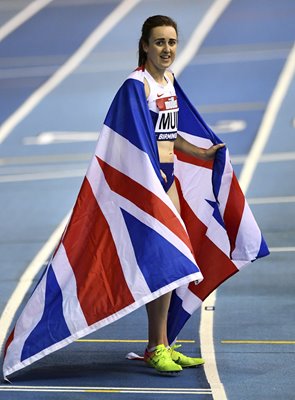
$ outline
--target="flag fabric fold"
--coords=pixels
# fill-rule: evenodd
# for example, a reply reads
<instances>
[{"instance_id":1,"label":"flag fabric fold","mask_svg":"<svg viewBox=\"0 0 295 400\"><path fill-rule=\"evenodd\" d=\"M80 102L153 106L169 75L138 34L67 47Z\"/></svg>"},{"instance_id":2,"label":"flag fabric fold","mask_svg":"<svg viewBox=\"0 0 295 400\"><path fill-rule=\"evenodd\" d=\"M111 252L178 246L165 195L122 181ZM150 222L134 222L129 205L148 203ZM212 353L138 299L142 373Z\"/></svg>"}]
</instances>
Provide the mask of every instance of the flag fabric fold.
<instances>
[{"instance_id":1,"label":"flag fabric fold","mask_svg":"<svg viewBox=\"0 0 295 400\"><path fill-rule=\"evenodd\" d=\"M112 103L99 136L95 152L84 179L68 225L58 246L39 282L24 308L6 344L3 371L5 377L80 338L124 316L165 293L173 291L168 322L169 341L173 343L184 324L207 296L225 280L246 264L268 254L267 246L239 187L230 163L228 151L223 148L218 151L214 162L205 162L178 152L175 156L175 177L181 204L180 216L163 188L156 139L152 120L146 102L142 69L138 69L131 74L118 91ZM179 134L188 141L204 149L221 140L213 133L186 97L176 80L175 87L179 105Z\"/></svg>"}]
</instances>

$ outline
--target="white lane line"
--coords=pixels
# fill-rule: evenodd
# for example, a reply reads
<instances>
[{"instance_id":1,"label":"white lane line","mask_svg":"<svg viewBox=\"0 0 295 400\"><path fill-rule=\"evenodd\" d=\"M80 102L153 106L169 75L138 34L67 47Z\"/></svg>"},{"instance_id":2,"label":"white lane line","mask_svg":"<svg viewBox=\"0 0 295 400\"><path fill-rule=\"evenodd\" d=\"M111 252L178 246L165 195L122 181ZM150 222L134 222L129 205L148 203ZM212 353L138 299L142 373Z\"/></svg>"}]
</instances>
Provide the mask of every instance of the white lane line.
<instances>
[{"instance_id":1,"label":"white lane line","mask_svg":"<svg viewBox=\"0 0 295 400\"><path fill-rule=\"evenodd\" d=\"M295 72L295 43L290 52L276 86L273 92L264 115L258 132L247 158L239 180L242 190L246 193L252 178L257 165L267 142L276 119L280 108L286 94Z\"/></svg>"},{"instance_id":2,"label":"white lane line","mask_svg":"<svg viewBox=\"0 0 295 400\"><path fill-rule=\"evenodd\" d=\"M37 13L43 8L47 6L49 3L53 1L54 0L35 0L3 25L0 29L0 42L20 26Z\"/></svg>"},{"instance_id":3,"label":"white lane line","mask_svg":"<svg viewBox=\"0 0 295 400\"><path fill-rule=\"evenodd\" d=\"M34 66L25 68L1 69L1 80L15 79L24 78L47 77L48 76L55 72L56 68L56 64L51 66Z\"/></svg>"},{"instance_id":4,"label":"white lane line","mask_svg":"<svg viewBox=\"0 0 295 400\"><path fill-rule=\"evenodd\" d=\"M93 393L130 393L153 394L170 394L174 395L179 394L192 394L196 395L205 394L211 394L211 389L205 388L164 388L165 387L157 388L152 388L122 387L90 387L92 386L84 387L48 386L24 386L8 385L6 386L0 386L0 391L7 392L19 391L24 392L75 392L82 393L80 392Z\"/></svg>"},{"instance_id":5,"label":"white lane line","mask_svg":"<svg viewBox=\"0 0 295 400\"><path fill-rule=\"evenodd\" d=\"M96 142L99 135L99 131L46 131L42 132L36 136L26 137L22 140L25 145L44 145L55 144L68 143L87 142L91 141Z\"/></svg>"},{"instance_id":6,"label":"white lane line","mask_svg":"<svg viewBox=\"0 0 295 400\"><path fill-rule=\"evenodd\" d=\"M292 41L287 41L283 42L279 41L280 42L264 42L254 43L234 44L210 46L205 47L201 50L200 55L207 54L215 54L232 53L244 51L248 52L249 51L256 51L258 52L266 50L270 50L274 51L281 50L286 50L286 57L292 46Z\"/></svg>"},{"instance_id":7,"label":"white lane line","mask_svg":"<svg viewBox=\"0 0 295 400\"><path fill-rule=\"evenodd\" d=\"M269 249L271 253L277 252L281 253L279 252L294 252L295 250L295 246L291 246L289 247L270 247L270 249Z\"/></svg>"},{"instance_id":8,"label":"white lane line","mask_svg":"<svg viewBox=\"0 0 295 400\"><path fill-rule=\"evenodd\" d=\"M233 103L213 104L203 105L197 106L197 108L201 114L210 113L218 113L229 112L250 111L257 111L264 110L266 106L266 104L262 102L250 102L246 103Z\"/></svg>"},{"instance_id":9,"label":"white lane line","mask_svg":"<svg viewBox=\"0 0 295 400\"><path fill-rule=\"evenodd\" d=\"M40 66L60 65L64 59L64 55L48 55L36 56L38 55L27 56L23 56L5 57L1 57L1 68L5 68L5 70L8 70L16 68L18 69L28 67L28 68L35 65Z\"/></svg>"},{"instance_id":10,"label":"white lane line","mask_svg":"<svg viewBox=\"0 0 295 400\"><path fill-rule=\"evenodd\" d=\"M216 135L233 133L240 132L244 131L246 129L247 125L246 121L242 119L220 119L222 120L217 120L215 124L214 125L210 125L211 129L216 133Z\"/></svg>"},{"instance_id":11,"label":"white lane line","mask_svg":"<svg viewBox=\"0 0 295 400\"><path fill-rule=\"evenodd\" d=\"M0 158L0 166L17 165L45 164L50 163L62 163L75 161L76 162L85 161L89 162L93 153L75 153L73 154L66 154L38 155L14 157Z\"/></svg>"},{"instance_id":12,"label":"white lane line","mask_svg":"<svg viewBox=\"0 0 295 400\"><path fill-rule=\"evenodd\" d=\"M222 383L221 383L217 367L215 353L213 337L213 312L209 311L204 311L206 306L215 305L215 292L213 292L204 302L202 306L199 335L202 357L206 359L206 362L204 366L205 375L212 390L212 397L216 400L227 400L227 397ZM201 22L197 27L187 45L180 55L173 68L176 75L179 75L186 66L192 60L205 38L216 22L230 3L230 0L226 0L222 1L215 1Z\"/></svg>"},{"instance_id":13,"label":"white lane line","mask_svg":"<svg viewBox=\"0 0 295 400\"><path fill-rule=\"evenodd\" d=\"M206 37L216 22L228 6L232 0L216 0L212 5L207 12L195 29L191 37L173 65L173 70L176 76L180 74L185 67L192 61L203 42Z\"/></svg>"},{"instance_id":14,"label":"white lane line","mask_svg":"<svg viewBox=\"0 0 295 400\"><path fill-rule=\"evenodd\" d=\"M294 45L289 55L282 73L267 108L259 131L248 156L244 167L241 174L240 183L243 191L246 192L250 183L257 164L267 141L276 118L278 112L294 73L295 65L295 47ZM213 398L217 400L227 399L223 386L220 380L216 364L213 336L213 326L214 312L205 310L204 306L214 306L216 299L216 290L205 300L201 313L200 330L201 349L202 355L207 361L204 367L207 378L212 390Z\"/></svg>"},{"instance_id":15,"label":"white lane line","mask_svg":"<svg viewBox=\"0 0 295 400\"><path fill-rule=\"evenodd\" d=\"M241 174L240 183L243 191L246 193L261 155L269 137L280 107L293 77L295 68L295 44L289 55L264 115L261 126L248 156ZM213 318L214 312L205 310L206 306L214 307L216 300L216 291L214 291L205 301L202 307L201 315L200 334L202 356L207 360L204 367L206 375L211 386L214 399L222 400L227 398L224 391L223 386L220 381L216 365L214 344L213 339ZM287 251L292 251L292 247L286 248L276 248L278 252L283 250ZM215 392L215 390L220 390L220 393ZM212 374L209 379L209 374Z\"/></svg>"},{"instance_id":16,"label":"white lane line","mask_svg":"<svg viewBox=\"0 0 295 400\"><path fill-rule=\"evenodd\" d=\"M248 198L247 200L248 204L252 205L256 205L275 204L290 203L294 203L295 201L295 196L280 196L278 197L268 197L252 198Z\"/></svg>"},{"instance_id":17,"label":"white lane line","mask_svg":"<svg viewBox=\"0 0 295 400\"><path fill-rule=\"evenodd\" d=\"M9 299L0 317L0 349L1 355L3 350L5 340L9 329L15 315L23 300L25 295L32 285L35 277L46 260L48 260L62 234L71 214L69 212L49 238L45 244L36 255L26 269Z\"/></svg>"},{"instance_id":18,"label":"white lane line","mask_svg":"<svg viewBox=\"0 0 295 400\"><path fill-rule=\"evenodd\" d=\"M295 159L295 152L280 152L276 153L270 153L262 154L259 160L259 162L273 162L290 161L294 161Z\"/></svg>"},{"instance_id":19,"label":"white lane line","mask_svg":"<svg viewBox=\"0 0 295 400\"><path fill-rule=\"evenodd\" d=\"M231 162L233 165L237 165L244 164L244 163L246 160L247 156L245 155L232 155L230 158Z\"/></svg>"},{"instance_id":20,"label":"white lane line","mask_svg":"<svg viewBox=\"0 0 295 400\"><path fill-rule=\"evenodd\" d=\"M88 37L73 55L40 87L34 92L30 96L3 124L0 130L0 144L4 141L11 132L41 101L45 97L75 70L94 48L119 21L125 17L141 0L124 0L114 9L92 33Z\"/></svg>"},{"instance_id":21,"label":"white lane line","mask_svg":"<svg viewBox=\"0 0 295 400\"><path fill-rule=\"evenodd\" d=\"M69 163L63 162L65 163L53 164L43 163L40 165L23 165L11 166L9 165L5 167L0 168L0 176L15 175L32 174L43 172L50 172L65 171L81 169L85 166L85 173L88 165L89 164L85 162L81 163Z\"/></svg>"},{"instance_id":22,"label":"white lane line","mask_svg":"<svg viewBox=\"0 0 295 400\"><path fill-rule=\"evenodd\" d=\"M199 334L200 338L201 357L205 359L204 369L207 379L212 390L213 399L218 400L227 400L227 398L224 387L220 379L217 367L216 360L214 342L213 332L214 318L214 308L216 300L216 291L214 291L208 297L202 304L200 324Z\"/></svg>"},{"instance_id":23,"label":"white lane line","mask_svg":"<svg viewBox=\"0 0 295 400\"><path fill-rule=\"evenodd\" d=\"M162 386L163 387L112 387L104 386L100 387L92 386L47 386L25 385L2 385L1 384L0 389L19 388L23 389L27 388L32 389L37 389L41 388L46 389L86 389L84 390L91 389L100 389L105 390L109 389L120 390L165 390L177 391L180 390L188 392L193 392L191 391L199 390L210 391L210 388L194 388L180 387L176 388L170 387L166 388Z\"/></svg>"},{"instance_id":24,"label":"white lane line","mask_svg":"<svg viewBox=\"0 0 295 400\"><path fill-rule=\"evenodd\" d=\"M137 390L139 391L115 390L65 390L59 391L61 390L49 390L51 389L43 390L42 389L36 390L37 389L31 390L23 389L22 392L44 392L53 393L51 392L60 393L60 392L67 393L114 393L127 394L132 393L143 394L172 395L192 394L195 395L207 395L212 393L210 392L198 391L187 393L189 392L177 391L179 392L163 391L153 391L151 390L147 391L143 391ZM18 392L21 390L17 389L12 389L9 391L14 392Z\"/></svg>"},{"instance_id":25,"label":"white lane line","mask_svg":"<svg viewBox=\"0 0 295 400\"><path fill-rule=\"evenodd\" d=\"M0 166L4 166L16 164L41 164L61 162L76 161L88 161L91 159L92 153L74 153L72 154L65 154L36 156L34 155L30 156L10 157L4 158L0 158ZM281 152L275 153L263 154L259 160L259 163L266 163L286 161L295 161L295 152ZM246 161L247 155L237 155L235 156L231 156L231 162L235 165L242 164Z\"/></svg>"},{"instance_id":26,"label":"white lane line","mask_svg":"<svg viewBox=\"0 0 295 400\"><path fill-rule=\"evenodd\" d=\"M200 54L197 59L194 60L191 65L208 65L217 64L232 63L251 62L260 61L281 59L285 59L290 49L286 48L284 49L279 49L275 50L273 49L249 50L229 52L220 52L213 54Z\"/></svg>"},{"instance_id":27,"label":"white lane line","mask_svg":"<svg viewBox=\"0 0 295 400\"><path fill-rule=\"evenodd\" d=\"M16 174L0 176L0 184L2 183L23 182L43 180L60 179L81 177L85 176L87 168L86 168L68 170L54 171L38 172L34 173L20 174L18 175Z\"/></svg>"},{"instance_id":28,"label":"white lane line","mask_svg":"<svg viewBox=\"0 0 295 400\"><path fill-rule=\"evenodd\" d=\"M276 153L269 153L263 154L261 155L259 161L258 159L258 163L268 163L275 162L294 161L295 159L295 152L280 152ZM247 159L247 155L239 155L235 156L231 156L231 162L236 165L241 164L243 164Z\"/></svg>"},{"instance_id":29,"label":"white lane line","mask_svg":"<svg viewBox=\"0 0 295 400\"><path fill-rule=\"evenodd\" d=\"M223 385L220 380L216 363L213 339L213 314L204 314L203 309L202 308L200 324L200 340L202 357L206 359L204 370L209 384L212 390L213 399L220 400L225 400L227 399ZM215 1L200 23L196 28L186 46L179 56L173 67L176 76L180 74L186 66L186 65L192 61L204 40L218 19L229 5L231 0Z\"/></svg>"}]
</instances>

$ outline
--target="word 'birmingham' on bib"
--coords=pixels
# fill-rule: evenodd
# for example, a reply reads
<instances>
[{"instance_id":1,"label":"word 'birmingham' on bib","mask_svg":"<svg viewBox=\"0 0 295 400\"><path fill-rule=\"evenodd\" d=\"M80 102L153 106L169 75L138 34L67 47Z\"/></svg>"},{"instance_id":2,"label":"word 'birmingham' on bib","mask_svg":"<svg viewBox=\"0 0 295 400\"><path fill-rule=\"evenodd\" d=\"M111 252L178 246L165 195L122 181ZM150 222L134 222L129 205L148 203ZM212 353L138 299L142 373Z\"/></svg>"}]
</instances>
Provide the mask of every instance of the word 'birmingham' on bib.
<instances>
[{"instance_id":1,"label":"word 'birmingham' on bib","mask_svg":"<svg viewBox=\"0 0 295 400\"><path fill-rule=\"evenodd\" d=\"M155 131L165 133L177 132L178 118L178 110L179 112L178 104L176 96L169 96L171 97L161 98L156 100L157 108L158 106L159 112L158 119L156 124Z\"/></svg>"}]
</instances>

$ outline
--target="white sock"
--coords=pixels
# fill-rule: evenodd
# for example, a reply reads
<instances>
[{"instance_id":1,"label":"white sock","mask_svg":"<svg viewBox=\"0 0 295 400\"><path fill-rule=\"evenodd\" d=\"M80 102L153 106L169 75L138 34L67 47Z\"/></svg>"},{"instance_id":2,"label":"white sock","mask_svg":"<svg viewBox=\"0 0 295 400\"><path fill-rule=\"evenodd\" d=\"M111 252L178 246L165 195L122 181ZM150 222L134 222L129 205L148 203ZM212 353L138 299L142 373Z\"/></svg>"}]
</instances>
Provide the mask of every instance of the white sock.
<instances>
[{"instance_id":1,"label":"white sock","mask_svg":"<svg viewBox=\"0 0 295 400\"><path fill-rule=\"evenodd\" d=\"M154 352L155 351L157 346L155 346L150 348L148 347L145 349L149 352ZM169 350L171 348L168 344L167 346L164 346Z\"/></svg>"},{"instance_id":2,"label":"white sock","mask_svg":"<svg viewBox=\"0 0 295 400\"><path fill-rule=\"evenodd\" d=\"M147 346L147 351L150 352L154 352L155 351L157 346L155 346L150 348L148 347Z\"/></svg>"}]
</instances>

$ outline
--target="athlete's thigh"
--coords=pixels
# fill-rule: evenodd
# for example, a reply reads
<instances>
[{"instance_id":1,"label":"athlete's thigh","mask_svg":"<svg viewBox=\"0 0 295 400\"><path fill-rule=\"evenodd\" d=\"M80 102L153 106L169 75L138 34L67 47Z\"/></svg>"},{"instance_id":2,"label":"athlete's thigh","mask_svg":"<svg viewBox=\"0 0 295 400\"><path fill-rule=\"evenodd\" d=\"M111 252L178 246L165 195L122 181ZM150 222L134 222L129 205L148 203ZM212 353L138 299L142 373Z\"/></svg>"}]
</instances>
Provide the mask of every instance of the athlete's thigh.
<instances>
[{"instance_id":1,"label":"athlete's thigh","mask_svg":"<svg viewBox=\"0 0 295 400\"><path fill-rule=\"evenodd\" d=\"M178 194L175 182L175 180L169 189L167 193L170 198L172 201L178 212L180 213L180 203Z\"/></svg>"}]
</instances>

